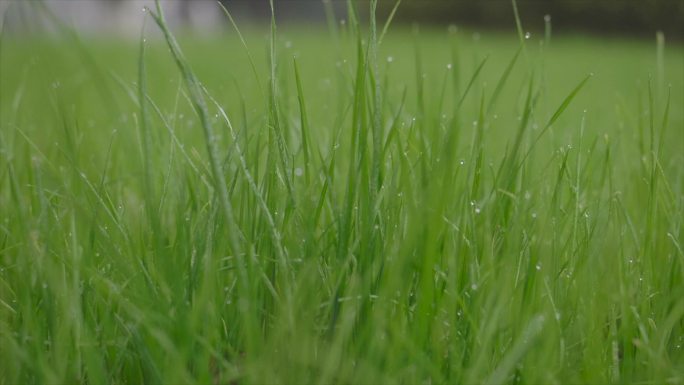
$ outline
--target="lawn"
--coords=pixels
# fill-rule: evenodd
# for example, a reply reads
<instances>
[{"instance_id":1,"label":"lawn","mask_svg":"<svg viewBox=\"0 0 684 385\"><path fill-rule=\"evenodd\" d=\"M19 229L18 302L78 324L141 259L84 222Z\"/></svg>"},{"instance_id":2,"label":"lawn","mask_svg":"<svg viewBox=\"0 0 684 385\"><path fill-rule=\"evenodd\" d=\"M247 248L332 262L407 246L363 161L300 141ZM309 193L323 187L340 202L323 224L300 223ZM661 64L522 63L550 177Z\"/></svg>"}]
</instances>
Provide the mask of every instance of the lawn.
<instances>
[{"instance_id":1,"label":"lawn","mask_svg":"<svg viewBox=\"0 0 684 385\"><path fill-rule=\"evenodd\" d=\"M550 383L684 383L684 45L679 41L590 36L563 31L475 31L456 28L394 25L349 19L333 27L293 25L241 25L210 36L169 31L178 35L178 45L154 11L146 11L145 40L79 36L64 28L45 36L4 33L0 41L0 383L205 383L228 384L276 383Z\"/></svg>"}]
</instances>

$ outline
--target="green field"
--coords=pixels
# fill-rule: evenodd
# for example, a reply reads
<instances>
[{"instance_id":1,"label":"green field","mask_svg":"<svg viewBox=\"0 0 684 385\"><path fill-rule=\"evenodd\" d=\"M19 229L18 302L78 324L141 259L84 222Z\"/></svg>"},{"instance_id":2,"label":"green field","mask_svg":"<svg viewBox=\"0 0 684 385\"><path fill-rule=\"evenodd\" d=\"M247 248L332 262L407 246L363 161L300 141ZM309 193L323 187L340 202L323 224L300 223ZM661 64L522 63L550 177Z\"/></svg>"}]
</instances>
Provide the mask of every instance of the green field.
<instances>
[{"instance_id":1,"label":"green field","mask_svg":"<svg viewBox=\"0 0 684 385\"><path fill-rule=\"evenodd\" d=\"M4 34L0 43L0 384L35 383L209 383L220 384L285 383L522 384L587 383L684 384L684 46L677 42L555 33L491 32L393 25L383 34L385 20L337 25L333 28L278 25L277 30L239 24L245 45L233 27L211 37L179 33L180 53L148 13L145 41L79 37L66 29L48 36Z\"/></svg>"}]
</instances>

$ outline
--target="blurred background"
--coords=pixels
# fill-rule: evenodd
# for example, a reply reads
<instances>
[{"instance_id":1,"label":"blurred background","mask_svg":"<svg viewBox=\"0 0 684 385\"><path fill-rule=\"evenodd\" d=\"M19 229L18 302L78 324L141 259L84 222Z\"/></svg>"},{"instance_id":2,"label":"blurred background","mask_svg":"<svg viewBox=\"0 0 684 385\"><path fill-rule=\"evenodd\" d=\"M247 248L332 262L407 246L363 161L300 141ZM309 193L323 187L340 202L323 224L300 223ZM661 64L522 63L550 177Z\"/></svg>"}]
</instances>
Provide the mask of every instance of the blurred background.
<instances>
[{"instance_id":1,"label":"blurred background","mask_svg":"<svg viewBox=\"0 0 684 385\"><path fill-rule=\"evenodd\" d=\"M544 29L544 16L551 16L554 32L585 32L603 34L652 37L657 30L663 31L669 40L682 40L684 36L684 0L519 0L518 5L525 28L532 31ZM82 32L100 34L114 33L134 36L138 36L143 18L141 14L144 6L153 7L153 0L0 0L0 14L4 15L4 27L5 31L25 33L42 29L50 26L44 12L35 12L36 8L48 9L57 17ZM514 19L510 0L403 0L395 19L397 23L428 25L447 25L454 24L471 28L496 29L514 29ZM216 0L162 0L168 20L176 27L191 29L195 32L205 32L228 26ZM276 13L279 23L323 24L333 16L338 23L346 14L346 0L275 0ZM220 0L242 23L249 22L258 23L267 21L270 11L268 0ZM381 0L378 11L381 17L389 14L395 2ZM368 0L356 1L362 18L367 9Z\"/></svg>"}]
</instances>

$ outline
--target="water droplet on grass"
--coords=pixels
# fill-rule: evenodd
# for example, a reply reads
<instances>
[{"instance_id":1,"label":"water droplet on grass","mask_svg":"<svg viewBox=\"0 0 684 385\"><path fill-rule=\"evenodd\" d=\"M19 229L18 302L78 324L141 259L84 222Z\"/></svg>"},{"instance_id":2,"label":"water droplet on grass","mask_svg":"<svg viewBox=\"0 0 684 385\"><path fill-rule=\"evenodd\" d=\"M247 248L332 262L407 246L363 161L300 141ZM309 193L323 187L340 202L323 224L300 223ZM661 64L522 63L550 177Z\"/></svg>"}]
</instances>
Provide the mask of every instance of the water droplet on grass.
<instances>
[{"instance_id":1,"label":"water droplet on grass","mask_svg":"<svg viewBox=\"0 0 684 385\"><path fill-rule=\"evenodd\" d=\"M528 40L531 38L531 34L530 32L526 32L524 36L525 39Z\"/></svg>"},{"instance_id":2,"label":"water droplet on grass","mask_svg":"<svg viewBox=\"0 0 684 385\"><path fill-rule=\"evenodd\" d=\"M294 172L296 177L297 175L298 177L303 175L303 170L300 168L295 168Z\"/></svg>"}]
</instances>

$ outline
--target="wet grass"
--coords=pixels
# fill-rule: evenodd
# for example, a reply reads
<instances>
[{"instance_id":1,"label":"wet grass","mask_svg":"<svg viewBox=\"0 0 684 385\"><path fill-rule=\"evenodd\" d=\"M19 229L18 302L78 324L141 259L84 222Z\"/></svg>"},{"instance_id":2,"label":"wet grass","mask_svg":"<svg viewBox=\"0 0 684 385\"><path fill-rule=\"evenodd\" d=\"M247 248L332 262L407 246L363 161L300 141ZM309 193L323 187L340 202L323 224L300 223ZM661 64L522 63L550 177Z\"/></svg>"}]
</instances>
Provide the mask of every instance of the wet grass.
<instances>
[{"instance_id":1,"label":"wet grass","mask_svg":"<svg viewBox=\"0 0 684 385\"><path fill-rule=\"evenodd\" d=\"M508 34L479 34L461 30L386 28L385 20L359 22L351 13L329 30L298 27L237 30L239 19L224 36L174 38L158 8L146 14L147 25L140 42L82 39L65 30L52 39L3 34L0 56L0 383L659 383L684 383L684 166L684 49L663 39L639 41L578 36L526 35L523 27Z\"/></svg>"}]
</instances>

